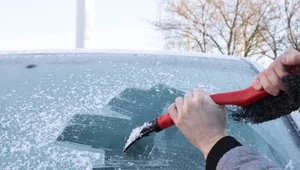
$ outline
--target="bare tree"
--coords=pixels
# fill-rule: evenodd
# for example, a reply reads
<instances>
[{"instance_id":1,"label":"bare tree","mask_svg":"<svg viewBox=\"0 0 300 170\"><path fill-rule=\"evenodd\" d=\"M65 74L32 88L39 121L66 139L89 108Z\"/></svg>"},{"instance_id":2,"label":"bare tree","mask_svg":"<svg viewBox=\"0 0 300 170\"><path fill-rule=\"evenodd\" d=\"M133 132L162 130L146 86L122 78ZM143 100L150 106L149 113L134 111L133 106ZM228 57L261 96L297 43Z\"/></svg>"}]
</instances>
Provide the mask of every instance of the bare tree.
<instances>
[{"instance_id":1,"label":"bare tree","mask_svg":"<svg viewBox=\"0 0 300 170\"><path fill-rule=\"evenodd\" d=\"M280 55L287 47L292 47L299 51L300 39L300 19L299 21L300 13L300 0L286 0L284 1L273 1L274 10L269 11L268 14L269 19L263 23L266 27L266 31L260 32L260 34L263 39L263 45L259 47L261 56L266 56L272 59L274 59Z\"/></svg>"},{"instance_id":2,"label":"bare tree","mask_svg":"<svg viewBox=\"0 0 300 170\"><path fill-rule=\"evenodd\" d=\"M241 47L239 53L244 57L257 55L260 51L258 49L263 43L263 39L260 35L268 30L264 22L271 22L273 18L271 18L268 16L272 11L276 11L274 10L273 1L271 0L262 0L260 1L246 1L244 4L244 8L245 8L244 12L241 17L242 27L242 34L241 32L242 37L240 38L242 41L240 44Z\"/></svg>"},{"instance_id":3,"label":"bare tree","mask_svg":"<svg viewBox=\"0 0 300 170\"><path fill-rule=\"evenodd\" d=\"M287 24L287 30L286 28L287 34L287 38L289 45L296 49L296 50L300 51L300 11L300 1L298 0L285 0L284 8L286 16Z\"/></svg>"},{"instance_id":4,"label":"bare tree","mask_svg":"<svg viewBox=\"0 0 300 170\"><path fill-rule=\"evenodd\" d=\"M204 52L208 52L212 49L209 48L211 44L208 34L208 30L210 27L209 17L211 16L212 10L210 5L205 1L197 0L199 1L180 0L174 1L170 0L166 0L162 6L165 12L165 16L161 17L157 22L153 23L158 30L162 31L164 37L166 41L166 48L175 48L183 50L191 51L191 50Z\"/></svg>"},{"instance_id":5,"label":"bare tree","mask_svg":"<svg viewBox=\"0 0 300 170\"><path fill-rule=\"evenodd\" d=\"M261 45L257 47L259 52L260 57L267 57L273 59L275 59L286 47L286 43L285 41L286 35L285 31L286 27L286 22L282 17L282 16L284 12L281 7L283 5L277 2L279 1L273 1L272 4L272 9L268 11L268 15L266 17L268 18L263 18L262 23L263 24L265 29L259 32L259 34L263 41Z\"/></svg>"},{"instance_id":6,"label":"bare tree","mask_svg":"<svg viewBox=\"0 0 300 170\"><path fill-rule=\"evenodd\" d=\"M300 0L286 0L283 2L276 0L186 0L166 0L162 2L164 16L160 17L158 21L154 23L155 27L162 32L166 41L166 48L173 48L190 51L210 52L247 57L256 56L266 56L273 59L277 57L280 52L290 45L299 50L300 40Z\"/></svg>"},{"instance_id":7,"label":"bare tree","mask_svg":"<svg viewBox=\"0 0 300 170\"><path fill-rule=\"evenodd\" d=\"M241 25L239 18L241 11L241 0L231 1L226 2L228 3L224 3L224 1L218 0L214 1L211 1L210 4L214 7L215 11L215 12L210 18L210 22L215 24L211 24L211 27L212 31L211 31L209 36L213 41L215 46L221 54L226 54L231 55L235 54L236 47L236 43L239 35L238 32Z\"/></svg>"},{"instance_id":8,"label":"bare tree","mask_svg":"<svg viewBox=\"0 0 300 170\"><path fill-rule=\"evenodd\" d=\"M241 0L229 1L218 0L216 1L211 1L211 3L215 8L216 13L212 17L213 28L215 29L215 34L209 37L218 37L218 41L213 41L218 43L218 47L219 51L223 54L225 53L229 55L237 55L246 57L256 54L256 47L262 43L262 39L259 35L259 32L263 31L265 28L262 23L263 18L266 18L267 13L270 8L266 5L270 5L269 1L245 1ZM221 47L221 44L226 44L226 46Z\"/></svg>"}]
</instances>

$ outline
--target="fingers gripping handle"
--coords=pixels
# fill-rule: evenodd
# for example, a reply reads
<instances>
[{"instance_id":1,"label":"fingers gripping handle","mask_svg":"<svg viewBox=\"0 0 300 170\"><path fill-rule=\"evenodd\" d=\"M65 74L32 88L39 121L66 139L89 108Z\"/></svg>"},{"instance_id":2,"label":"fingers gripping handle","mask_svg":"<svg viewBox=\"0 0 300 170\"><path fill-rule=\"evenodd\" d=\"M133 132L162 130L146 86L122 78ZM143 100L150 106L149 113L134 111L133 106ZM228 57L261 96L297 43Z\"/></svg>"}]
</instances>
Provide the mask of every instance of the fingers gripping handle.
<instances>
[{"instance_id":1,"label":"fingers gripping handle","mask_svg":"<svg viewBox=\"0 0 300 170\"><path fill-rule=\"evenodd\" d=\"M242 90L224 93L214 94L210 95L210 96L215 103L219 105L237 105L243 107L244 107L261 99L269 95L266 91L263 90L259 91L255 90L253 86L251 86L247 88ZM169 114L170 113L166 113L157 118L158 124L159 125L161 129L165 129L169 127L174 125L174 123ZM298 68L298 66L290 66L286 68L286 69L289 74L295 74Z\"/></svg>"},{"instance_id":2,"label":"fingers gripping handle","mask_svg":"<svg viewBox=\"0 0 300 170\"><path fill-rule=\"evenodd\" d=\"M269 95L267 92L263 90L259 91L255 90L253 86L251 86L247 88L242 90L224 93L214 94L210 96L216 104L221 105L237 105L243 107L244 107L267 96Z\"/></svg>"},{"instance_id":3,"label":"fingers gripping handle","mask_svg":"<svg viewBox=\"0 0 300 170\"><path fill-rule=\"evenodd\" d=\"M268 95L268 93L262 90L263 91L258 91L256 90L251 86L246 89L238 91L224 93L214 94L210 96L216 104L223 105L229 104L242 106L243 107L248 105ZM174 125L174 123L169 114L170 113L168 113L161 115L157 120L159 125L161 129L165 129L169 127Z\"/></svg>"}]
</instances>

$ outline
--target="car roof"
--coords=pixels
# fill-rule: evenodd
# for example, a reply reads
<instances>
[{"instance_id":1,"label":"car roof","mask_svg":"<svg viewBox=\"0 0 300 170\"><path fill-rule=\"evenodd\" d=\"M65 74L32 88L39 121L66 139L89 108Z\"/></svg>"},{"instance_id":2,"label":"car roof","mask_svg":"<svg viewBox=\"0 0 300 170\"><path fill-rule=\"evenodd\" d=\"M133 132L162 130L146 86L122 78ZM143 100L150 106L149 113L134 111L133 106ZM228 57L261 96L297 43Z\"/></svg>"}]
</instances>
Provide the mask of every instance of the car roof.
<instances>
[{"instance_id":1,"label":"car roof","mask_svg":"<svg viewBox=\"0 0 300 170\"><path fill-rule=\"evenodd\" d=\"M103 54L141 54L162 55L173 55L179 56L177 55L184 56L205 57L210 57L226 59L238 60L238 58L234 56L218 54L214 53L210 53L192 52L178 51L160 50L154 51L156 50L120 50L116 49L116 50L86 49L58 49L50 50L47 49L43 50L20 50L12 51L14 50L6 51L0 51L0 54L58 54L62 53L75 54L90 53L90 54L94 53Z\"/></svg>"}]
</instances>

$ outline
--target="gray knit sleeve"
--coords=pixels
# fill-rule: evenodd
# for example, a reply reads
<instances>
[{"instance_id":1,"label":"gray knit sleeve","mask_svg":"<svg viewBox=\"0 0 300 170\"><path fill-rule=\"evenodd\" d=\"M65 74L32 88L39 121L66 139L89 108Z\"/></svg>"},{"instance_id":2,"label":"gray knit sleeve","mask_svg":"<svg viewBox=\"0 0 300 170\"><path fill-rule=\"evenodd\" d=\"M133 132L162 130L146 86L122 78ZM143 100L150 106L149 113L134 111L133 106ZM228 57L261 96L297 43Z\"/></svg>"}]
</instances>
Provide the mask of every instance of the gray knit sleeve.
<instances>
[{"instance_id":1,"label":"gray knit sleeve","mask_svg":"<svg viewBox=\"0 0 300 170\"><path fill-rule=\"evenodd\" d=\"M276 165L260 155L260 154L256 152L256 151L245 146L239 146L232 149L222 156L217 165L217 170L279 170L280 168Z\"/></svg>"}]
</instances>

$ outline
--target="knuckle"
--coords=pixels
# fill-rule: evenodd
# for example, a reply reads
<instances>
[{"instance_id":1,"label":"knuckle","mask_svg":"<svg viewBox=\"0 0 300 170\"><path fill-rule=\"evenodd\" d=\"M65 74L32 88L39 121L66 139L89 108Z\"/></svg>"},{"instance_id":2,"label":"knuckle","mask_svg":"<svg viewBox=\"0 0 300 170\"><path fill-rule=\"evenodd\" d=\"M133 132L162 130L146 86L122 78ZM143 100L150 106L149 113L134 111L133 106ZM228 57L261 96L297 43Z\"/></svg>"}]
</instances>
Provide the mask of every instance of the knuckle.
<instances>
[{"instance_id":1,"label":"knuckle","mask_svg":"<svg viewBox=\"0 0 300 170\"><path fill-rule=\"evenodd\" d=\"M190 100L187 100L186 103L188 111L190 108L191 107L195 104Z\"/></svg>"},{"instance_id":2,"label":"knuckle","mask_svg":"<svg viewBox=\"0 0 300 170\"><path fill-rule=\"evenodd\" d=\"M271 84L266 84L264 88L269 91L271 91L273 89Z\"/></svg>"},{"instance_id":3,"label":"knuckle","mask_svg":"<svg viewBox=\"0 0 300 170\"><path fill-rule=\"evenodd\" d=\"M271 67L272 68L276 68L280 66L279 64L279 60L272 62L270 66L269 65L269 69Z\"/></svg>"},{"instance_id":4,"label":"knuckle","mask_svg":"<svg viewBox=\"0 0 300 170\"><path fill-rule=\"evenodd\" d=\"M200 96L198 96L197 98L196 96L195 102L197 103L201 103L201 101L202 101Z\"/></svg>"},{"instance_id":5,"label":"knuckle","mask_svg":"<svg viewBox=\"0 0 300 170\"><path fill-rule=\"evenodd\" d=\"M269 84L267 84L267 86L266 84L264 88L265 90L266 91L269 93L274 93L276 90L273 85Z\"/></svg>"},{"instance_id":6,"label":"knuckle","mask_svg":"<svg viewBox=\"0 0 300 170\"><path fill-rule=\"evenodd\" d=\"M203 95L200 95L196 97L196 102L198 103L202 103L203 99L204 99Z\"/></svg>"},{"instance_id":7,"label":"knuckle","mask_svg":"<svg viewBox=\"0 0 300 170\"><path fill-rule=\"evenodd\" d=\"M269 68L265 70L265 74L268 78L269 77L271 76L273 72L272 73L272 68Z\"/></svg>"},{"instance_id":8,"label":"knuckle","mask_svg":"<svg viewBox=\"0 0 300 170\"><path fill-rule=\"evenodd\" d=\"M176 104L178 104L182 99L182 97L177 97L175 100Z\"/></svg>"},{"instance_id":9,"label":"knuckle","mask_svg":"<svg viewBox=\"0 0 300 170\"><path fill-rule=\"evenodd\" d=\"M177 123L175 124L179 127L181 127L183 123L182 121L182 118L178 118L176 121L176 122L173 123Z\"/></svg>"},{"instance_id":10,"label":"knuckle","mask_svg":"<svg viewBox=\"0 0 300 170\"><path fill-rule=\"evenodd\" d=\"M294 48L291 54L290 59L294 62L298 60L296 59L300 57L300 53L296 50Z\"/></svg>"},{"instance_id":11,"label":"knuckle","mask_svg":"<svg viewBox=\"0 0 300 170\"><path fill-rule=\"evenodd\" d=\"M294 52L290 55L289 60L293 62L294 62L296 58L296 53Z\"/></svg>"},{"instance_id":12,"label":"knuckle","mask_svg":"<svg viewBox=\"0 0 300 170\"><path fill-rule=\"evenodd\" d=\"M265 75L265 71L262 72L257 75L257 78L259 82L263 77Z\"/></svg>"},{"instance_id":13,"label":"knuckle","mask_svg":"<svg viewBox=\"0 0 300 170\"><path fill-rule=\"evenodd\" d=\"M272 90L273 85L270 83L268 83L264 85L264 89L267 90Z\"/></svg>"}]
</instances>

